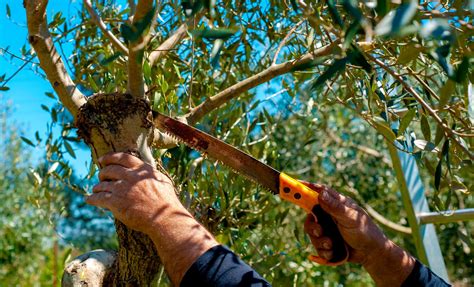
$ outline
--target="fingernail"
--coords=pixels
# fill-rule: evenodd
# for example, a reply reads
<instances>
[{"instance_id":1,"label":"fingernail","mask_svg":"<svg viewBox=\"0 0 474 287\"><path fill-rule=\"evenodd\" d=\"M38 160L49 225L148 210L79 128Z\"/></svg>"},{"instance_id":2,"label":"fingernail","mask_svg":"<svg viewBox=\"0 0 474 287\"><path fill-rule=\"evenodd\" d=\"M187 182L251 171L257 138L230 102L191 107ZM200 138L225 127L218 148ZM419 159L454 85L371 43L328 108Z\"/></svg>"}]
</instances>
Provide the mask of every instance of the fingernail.
<instances>
[{"instance_id":1,"label":"fingernail","mask_svg":"<svg viewBox=\"0 0 474 287\"><path fill-rule=\"evenodd\" d=\"M332 202L332 198L330 194L328 193L326 189L324 189L321 195L321 199L325 202L327 203L331 203Z\"/></svg>"},{"instance_id":2,"label":"fingernail","mask_svg":"<svg viewBox=\"0 0 474 287\"><path fill-rule=\"evenodd\" d=\"M320 235L319 230L315 229L313 231L313 235L317 237L321 236Z\"/></svg>"},{"instance_id":3,"label":"fingernail","mask_svg":"<svg viewBox=\"0 0 474 287\"><path fill-rule=\"evenodd\" d=\"M104 156L102 156L98 158L98 162L101 163L103 159Z\"/></svg>"},{"instance_id":4,"label":"fingernail","mask_svg":"<svg viewBox=\"0 0 474 287\"><path fill-rule=\"evenodd\" d=\"M323 242L323 247L326 249L330 249L330 247L329 243L325 242L324 244Z\"/></svg>"}]
</instances>

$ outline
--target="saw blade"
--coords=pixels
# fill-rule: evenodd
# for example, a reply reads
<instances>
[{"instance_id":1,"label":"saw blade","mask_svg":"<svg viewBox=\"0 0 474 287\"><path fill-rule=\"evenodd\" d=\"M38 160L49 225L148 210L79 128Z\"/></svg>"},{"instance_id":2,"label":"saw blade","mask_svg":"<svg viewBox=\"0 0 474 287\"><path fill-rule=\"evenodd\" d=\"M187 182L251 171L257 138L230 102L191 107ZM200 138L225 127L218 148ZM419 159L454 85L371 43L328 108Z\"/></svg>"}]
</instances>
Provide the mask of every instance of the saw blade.
<instances>
[{"instance_id":1,"label":"saw blade","mask_svg":"<svg viewBox=\"0 0 474 287\"><path fill-rule=\"evenodd\" d=\"M279 194L279 180L280 172L276 170L246 153L208 134L177 120L159 113L153 112L154 122L156 127L177 140L198 151L205 157L209 156L240 174L241 174L268 189L275 194Z\"/></svg>"}]
</instances>

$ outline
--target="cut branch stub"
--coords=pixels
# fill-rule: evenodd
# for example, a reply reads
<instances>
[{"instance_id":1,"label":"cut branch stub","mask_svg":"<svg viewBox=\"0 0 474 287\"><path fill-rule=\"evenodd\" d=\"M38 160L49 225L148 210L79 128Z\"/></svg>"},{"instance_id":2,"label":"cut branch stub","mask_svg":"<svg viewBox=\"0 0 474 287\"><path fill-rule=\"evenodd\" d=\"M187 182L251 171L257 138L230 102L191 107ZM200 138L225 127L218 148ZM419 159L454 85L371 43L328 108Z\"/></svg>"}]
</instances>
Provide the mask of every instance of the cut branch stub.
<instances>
[{"instance_id":1,"label":"cut branch stub","mask_svg":"<svg viewBox=\"0 0 474 287\"><path fill-rule=\"evenodd\" d=\"M78 134L91 148L93 158L97 163L97 158L111 151L118 151L132 153L151 165L156 166L151 150L148 145L148 141L153 134L152 113L148 102L143 99L136 98L128 94L114 93L116 94L100 94L92 96L80 109L75 123L78 130ZM160 268L160 261L152 241L149 237L142 233L130 229L116 219L115 223L119 244L118 256L113 265L107 272L103 285L112 286L151 286Z\"/></svg>"},{"instance_id":2,"label":"cut branch stub","mask_svg":"<svg viewBox=\"0 0 474 287\"><path fill-rule=\"evenodd\" d=\"M88 99L87 103L81 107L75 124L78 129L78 134L91 148L94 161L101 156L111 151L138 152L142 160L155 166L155 163L147 143L148 138L152 136L153 132L152 113L148 102L143 99L136 98L128 94L114 93L116 94L97 94Z\"/></svg>"}]
</instances>

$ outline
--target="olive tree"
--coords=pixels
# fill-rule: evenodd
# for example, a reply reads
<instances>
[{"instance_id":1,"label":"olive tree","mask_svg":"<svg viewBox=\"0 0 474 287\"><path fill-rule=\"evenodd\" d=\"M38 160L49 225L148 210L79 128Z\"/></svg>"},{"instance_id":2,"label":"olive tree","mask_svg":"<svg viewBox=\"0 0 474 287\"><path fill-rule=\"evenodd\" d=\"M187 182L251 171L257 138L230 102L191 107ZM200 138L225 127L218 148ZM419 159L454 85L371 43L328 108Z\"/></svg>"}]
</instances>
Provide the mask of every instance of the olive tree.
<instances>
[{"instance_id":1,"label":"olive tree","mask_svg":"<svg viewBox=\"0 0 474 287\"><path fill-rule=\"evenodd\" d=\"M50 22L46 18L47 0L25 0L29 40L41 67L64 108L72 115L77 134L90 148L93 161L110 151L125 151L133 154L167 174L166 166L176 184L176 190L205 226L214 232L227 228L217 239L232 246L238 239L230 231L247 226L252 230L276 222L288 222L288 214L296 216L294 210L282 209L269 210L277 202L254 186L210 163L186 148L178 146L174 139L153 127L152 109L169 114L191 125L196 125L248 151L278 168L297 167L288 163L294 150L283 141L301 148L322 141L307 134L302 147L301 129L286 129L296 114L313 121L323 121L313 133L326 139L325 144L351 142L348 134L341 137L332 130L364 123L390 144L413 139L418 149L413 152L428 173L432 174L435 189L433 199L439 209L450 206L453 193L462 197L472 187L473 101L473 73L471 65L473 29L471 4L458 0L443 3L426 1L263 1L174 1L130 0L125 3L85 0L76 18L68 21L58 12ZM81 265L86 275L79 278L76 267L67 270L66 283L84 280L90 284L149 285L156 281L160 272L160 262L153 244L148 237L115 221L119 247L117 252L88 254L102 260L102 265ZM361 141L352 144L357 150L388 163L384 154ZM336 162L322 162L321 167L335 166L339 172L345 168L336 155ZM279 258L270 243L262 257ZM356 173L338 179L348 183L359 181ZM71 55L65 55L62 45L72 42L74 47ZM301 247L278 241L279 246L301 251ZM399 231L408 231L403 226L388 224ZM62 143L68 151L67 143L71 136L67 136ZM346 120L334 121L334 114ZM66 129L66 136L73 127L70 123ZM349 192L358 194L353 185Z\"/></svg>"}]
</instances>

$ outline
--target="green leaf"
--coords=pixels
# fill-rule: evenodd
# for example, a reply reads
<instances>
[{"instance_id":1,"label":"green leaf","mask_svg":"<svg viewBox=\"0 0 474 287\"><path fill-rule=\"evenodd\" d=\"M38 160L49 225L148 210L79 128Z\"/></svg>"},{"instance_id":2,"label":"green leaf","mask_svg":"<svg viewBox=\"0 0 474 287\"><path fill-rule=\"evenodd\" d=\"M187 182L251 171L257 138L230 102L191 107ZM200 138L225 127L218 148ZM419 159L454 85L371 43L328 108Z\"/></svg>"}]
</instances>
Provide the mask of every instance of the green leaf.
<instances>
[{"instance_id":1,"label":"green leaf","mask_svg":"<svg viewBox=\"0 0 474 287\"><path fill-rule=\"evenodd\" d=\"M468 112L469 118L472 124L474 124L474 84L469 82L467 90L468 98Z\"/></svg>"},{"instance_id":2,"label":"green leaf","mask_svg":"<svg viewBox=\"0 0 474 287\"><path fill-rule=\"evenodd\" d=\"M91 161L89 166L89 170L87 178L91 179L95 174L97 170L97 168L96 164L92 161Z\"/></svg>"},{"instance_id":3,"label":"green leaf","mask_svg":"<svg viewBox=\"0 0 474 287\"><path fill-rule=\"evenodd\" d=\"M358 7L357 5L357 1L353 0L343 0L342 3L343 8L345 9L347 13L353 17L355 21L361 23L364 19L363 20L363 15L361 11Z\"/></svg>"},{"instance_id":4,"label":"green leaf","mask_svg":"<svg viewBox=\"0 0 474 287\"><path fill-rule=\"evenodd\" d=\"M422 132L425 140L429 142L431 139L431 132L429 123L426 116L423 114L422 113L420 121L421 129Z\"/></svg>"},{"instance_id":5,"label":"green leaf","mask_svg":"<svg viewBox=\"0 0 474 287\"><path fill-rule=\"evenodd\" d=\"M53 93L49 92L45 92L45 95L50 98L52 99L56 99L55 95Z\"/></svg>"},{"instance_id":6,"label":"green leaf","mask_svg":"<svg viewBox=\"0 0 474 287\"><path fill-rule=\"evenodd\" d=\"M357 46L353 44L352 47L351 51L349 51L348 58L350 63L356 66L362 67L367 73L371 73L372 71L372 67L368 62L364 56L360 51Z\"/></svg>"},{"instance_id":7,"label":"green leaf","mask_svg":"<svg viewBox=\"0 0 474 287\"><path fill-rule=\"evenodd\" d=\"M298 5L296 1L297 0L290 0L291 5L294 10L297 11L298 11Z\"/></svg>"},{"instance_id":8,"label":"green leaf","mask_svg":"<svg viewBox=\"0 0 474 287\"><path fill-rule=\"evenodd\" d=\"M395 133L392 130L384 120L380 118L375 118L374 122L373 122L377 131L384 136L387 140L391 142L391 143L395 141L396 137Z\"/></svg>"},{"instance_id":9,"label":"green leaf","mask_svg":"<svg viewBox=\"0 0 474 287\"><path fill-rule=\"evenodd\" d=\"M210 56L210 63L213 68L215 68L218 66L219 58L222 48L223 48L224 40L220 39L216 39L214 42L213 48L212 48Z\"/></svg>"},{"instance_id":10,"label":"green leaf","mask_svg":"<svg viewBox=\"0 0 474 287\"><path fill-rule=\"evenodd\" d=\"M155 7L149 11L143 18L135 23L131 24L125 23L127 24L122 24L120 27L120 31L122 36L125 40L125 42L132 42L132 43L138 40L150 26L153 19L154 13L156 7Z\"/></svg>"},{"instance_id":11,"label":"green leaf","mask_svg":"<svg viewBox=\"0 0 474 287\"><path fill-rule=\"evenodd\" d=\"M342 28L344 28L344 23L342 19L337 10L336 5L337 0L328 0L327 2L329 14L333 19L336 24Z\"/></svg>"},{"instance_id":12,"label":"green leaf","mask_svg":"<svg viewBox=\"0 0 474 287\"><path fill-rule=\"evenodd\" d=\"M449 61L449 57L451 46L450 44L446 44L436 48L435 50L430 52L430 56L436 61L437 61L446 73L449 78L454 79L455 76L453 67L452 66Z\"/></svg>"},{"instance_id":13,"label":"green leaf","mask_svg":"<svg viewBox=\"0 0 474 287\"><path fill-rule=\"evenodd\" d=\"M265 117L268 122L272 125L275 123L274 118L268 113L267 109L263 108L263 112Z\"/></svg>"},{"instance_id":14,"label":"green leaf","mask_svg":"<svg viewBox=\"0 0 474 287\"><path fill-rule=\"evenodd\" d=\"M121 56L123 54L120 52L118 52L104 59L99 63L104 66L109 64L113 62Z\"/></svg>"},{"instance_id":15,"label":"green leaf","mask_svg":"<svg viewBox=\"0 0 474 287\"><path fill-rule=\"evenodd\" d=\"M437 125L436 128L436 130L434 144L437 146L443 138L444 136L444 129L439 125Z\"/></svg>"},{"instance_id":16,"label":"green leaf","mask_svg":"<svg viewBox=\"0 0 474 287\"><path fill-rule=\"evenodd\" d=\"M403 134L413 119L416 114L416 109L412 108L414 109L409 109L408 111L403 117L400 122L400 125L398 130L398 134L399 136Z\"/></svg>"},{"instance_id":17,"label":"green leaf","mask_svg":"<svg viewBox=\"0 0 474 287\"><path fill-rule=\"evenodd\" d=\"M7 3L6 5L6 14L7 18L10 18L11 16L11 12L10 7Z\"/></svg>"},{"instance_id":18,"label":"green leaf","mask_svg":"<svg viewBox=\"0 0 474 287\"><path fill-rule=\"evenodd\" d=\"M457 68L454 76L454 80L459 83L460 83L464 82L467 78L470 63L469 62L469 58L467 57L463 57L463 59Z\"/></svg>"},{"instance_id":19,"label":"green leaf","mask_svg":"<svg viewBox=\"0 0 474 287\"><path fill-rule=\"evenodd\" d=\"M62 257L62 260L61 261L64 266L69 260L71 256L70 256L72 252L72 248L67 248Z\"/></svg>"},{"instance_id":20,"label":"green leaf","mask_svg":"<svg viewBox=\"0 0 474 287\"><path fill-rule=\"evenodd\" d=\"M209 1L195 0L182 0L181 3L182 7L184 12L187 17L191 17L201 10L201 9L206 8L207 5L209 9Z\"/></svg>"},{"instance_id":21,"label":"green leaf","mask_svg":"<svg viewBox=\"0 0 474 287\"><path fill-rule=\"evenodd\" d=\"M438 192L439 191L440 183L441 183L442 169L442 158L441 158L438 163L435 172L435 180L434 182L435 188Z\"/></svg>"},{"instance_id":22,"label":"green leaf","mask_svg":"<svg viewBox=\"0 0 474 287\"><path fill-rule=\"evenodd\" d=\"M59 165L59 162L54 162L49 168L47 172L47 174L51 174L52 173L56 170Z\"/></svg>"},{"instance_id":23,"label":"green leaf","mask_svg":"<svg viewBox=\"0 0 474 287\"><path fill-rule=\"evenodd\" d=\"M398 64L405 65L409 64L413 60L417 59L420 53L420 48L414 45L408 45L400 48L400 53L398 58L397 61Z\"/></svg>"},{"instance_id":24,"label":"green leaf","mask_svg":"<svg viewBox=\"0 0 474 287\"><path fill-rule=\"evenodd\" d=\"M418 1L411 0L410 2L402 4L396 9L391 11L376 25L375 30L375 34L379 36L391 36L399 34L404 27L411 22L416 13L418 5Z\"/></svg>"},{"instance_id":25,"label":"green leaf","mask_svg":"<svg viewBox=\"0 0 474 287\"><path fill-rule=\"evenodd\" d=\"M440 95L439 105L439 109L441 109L448 103L452 96L455 92L455 85L454 81L448 79L444 86L441 88L439 93Z\"/></svg>"},{"instance_id":26,"label":"green leaf","mask_svg":"<svg viewBox=\"0 0 474 287\"><path fill-rule=\"evenodd\" d=\"M64 141L64 145L67 151L71 156L71 157L76 158L75 152L74 151L71 145L66 141Z\"/></svg>"},{"instance_id":27,"label":"green leaf","mask_svg":"<svg viewBox=\"0 0 474 287\"><path fill-rule=\"evenodd\" d=\"M35 145L27 138L22 136L20 137L22 141L29 145L33 147L35 147Z\"/></svg>"},{"instance_id":28,"label":"green leaf","mask_svg":"<svg viewBox=\"0 0 474 287\"><path fill-rule=\"evenodd\" d=\"M191 32L194 37L200 38L211 39L211 40L220 39L226 40L228 38L232 36L237 32L239 31L238 29L230 28L204 28L202 29L196 29Z\"/></svg>"},{"instance_id":29,"label":"green leaf","mask_svg":"<svg viewBox=\"0 0 474 287\"><path fill-rule=\"evenodd\" d=\"M52 108L54 109L51 109L51 115L53 123L57 122L57 113L56 109Z\"/></svg>"},{"instance_id":30,"label":"green leaf","mask_svg":"<svg viewBox=\"0 0 474 287\"><path fill-rule=\"evenodd\" d=\"M176 72L177 76L181 79L182 77L178 66L174 64L173 65L173 66Z\"/></svg>"},{"instance_id":31,"label":"green leaf","mask_svg":"<svg viewBox=\"0 0 474 287\"><path fill-rule=\"evenodd\" d=\"M10 90L10 88L6 86L0 86L0 91L6 91Z\"/></svg>"},{"instance_id":32,"label":"green leaf","mask_svg":"<svg viewBox=\"0 0 474 287\"><path fill-rule=\"evenodd\" d=\"M432 152L439 152L439 151L436 147L434 143L426 141L427 140L415 140L414 143L414 145L421 149L425 151Z\"/></svg>"},{"instance_id":33,"label":"green leaf","mask_svg":"<svg viewBox=\"0 0 474 287\"><path fill-rule=\"evenodd\" d=\"M348 61L348 57L343 57L345 58L339 59L334 61L332 65L327 68L325 72L318 77L311 86L311 90L316 90L320 88L326 81L330 79L334 76L339 75L345 68Z\"/></svg>"},{"instance_id":34,"label":"green leaf","mask_svg":"<svg viewBox=\"0 0 474 287\"><path fill-rule=\"evenodd\" d=\"M357 34L357 33L360 29L360 22L358 21L354 21L347 29L345 32L345 36L343 46L344 48L348 48L351 45L352 41Z\"/></svg>"},{"instance_id":35,"label":"green leaf","mask_svg":"<svg viewBox=\"0 0 474 287\"><path fill-rule=\"evenodd\" d=\"M390 7L390 0L378 0L377 3L376 9L375 9L378 15L378 16L382 17L386 15L389 11Z\"/></svg>"}]
</instances>

